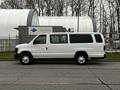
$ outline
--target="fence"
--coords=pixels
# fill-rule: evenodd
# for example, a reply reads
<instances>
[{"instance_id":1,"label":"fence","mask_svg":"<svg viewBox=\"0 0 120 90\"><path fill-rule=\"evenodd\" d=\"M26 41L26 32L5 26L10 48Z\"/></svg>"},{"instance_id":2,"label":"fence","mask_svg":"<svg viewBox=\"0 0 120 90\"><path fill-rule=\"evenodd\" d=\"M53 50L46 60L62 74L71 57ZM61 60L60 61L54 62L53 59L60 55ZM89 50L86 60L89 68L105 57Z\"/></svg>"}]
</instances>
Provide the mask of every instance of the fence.
<instances>
[{"instance_id":1,"label":"fence","mask_svg":"<svg viewBox=\"0 0 120 90\"><path fill-rule=\"evenodd\" d=\"M108 50L120 50L120 33L116 32L112 33L107 33L103 34L105 38L106 44L107 51Z\"/></svg>"},{"instance_id":2,"label":"fence","mask_svg":"<svg viewBox=\"0 0 120 90\"><path fill-rule=\"evenodd\" d=\"M14 51L15 47L18 43L18 38L16 37L14 38L12 37L13 38L9 37L7 38L6 36L3 40L3 36L2 38L0 37L1 38L0 41L0 52L7 51Z\"/></svg>"},{"instance_id":3,"label":"fence","mask_svg":"<svg viewBox=\"0 0 120 90\"><path fill-rule=\"evenodd\" d=\"M18 43L18 38L17 35L15 38L11 37L13 38L9 37L8 37L4 39L3 40L0 36L1 39L0 40L0 52L7 51L14 51L15 47ZM120 40L112 40L112 44L111 42L107 42L106 45L106 47L107 51L112 50L120 50Z\"/></svg>"}]
</instances>

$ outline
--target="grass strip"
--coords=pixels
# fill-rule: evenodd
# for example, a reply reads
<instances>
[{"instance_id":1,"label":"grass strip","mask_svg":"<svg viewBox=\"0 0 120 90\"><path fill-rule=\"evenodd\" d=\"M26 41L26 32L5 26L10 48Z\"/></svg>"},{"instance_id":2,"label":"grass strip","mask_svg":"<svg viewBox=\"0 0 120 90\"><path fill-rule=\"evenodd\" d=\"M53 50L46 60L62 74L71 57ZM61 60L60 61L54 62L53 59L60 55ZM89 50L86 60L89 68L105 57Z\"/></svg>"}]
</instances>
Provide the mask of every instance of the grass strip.
<instances>
[{"instance_id":1,"label":"grass strip","mask_svg":"<svg viewBox=\"0 0 120 90\"><path fill-rule=\"evenodd\" d=\"M14 54L16 53L12 52L0 52L0 61L9 61L16 60L14 58ZM120 61L120 53L118 52L114 52L116 53L107 53L107 57L104 59L109 62L110 61L114 61L112 62L116 61Z\"/></svg>"}]
</instances>

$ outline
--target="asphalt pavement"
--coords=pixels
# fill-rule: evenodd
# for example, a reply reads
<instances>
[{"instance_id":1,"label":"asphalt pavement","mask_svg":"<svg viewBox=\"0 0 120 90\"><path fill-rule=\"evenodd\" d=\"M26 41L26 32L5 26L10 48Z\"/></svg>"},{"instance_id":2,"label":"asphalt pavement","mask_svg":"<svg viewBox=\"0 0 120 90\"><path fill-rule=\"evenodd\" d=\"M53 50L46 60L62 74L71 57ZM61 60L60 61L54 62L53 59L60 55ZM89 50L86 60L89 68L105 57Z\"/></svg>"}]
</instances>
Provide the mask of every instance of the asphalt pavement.
<instances>
[{"instance_id":1,"label":"asphalt pavement","mask_svg":"<svg viewBox=\"0 0 120 90\"><path fill-rule=\"evenodd\" d=\"M22 65L17 61L1 61L0 64L0 90L120 90L120 62L91 62L86 65L76 65L74 62L70 61L47 61L38 62L32 65Z\"/></svg>"}]
</instances>

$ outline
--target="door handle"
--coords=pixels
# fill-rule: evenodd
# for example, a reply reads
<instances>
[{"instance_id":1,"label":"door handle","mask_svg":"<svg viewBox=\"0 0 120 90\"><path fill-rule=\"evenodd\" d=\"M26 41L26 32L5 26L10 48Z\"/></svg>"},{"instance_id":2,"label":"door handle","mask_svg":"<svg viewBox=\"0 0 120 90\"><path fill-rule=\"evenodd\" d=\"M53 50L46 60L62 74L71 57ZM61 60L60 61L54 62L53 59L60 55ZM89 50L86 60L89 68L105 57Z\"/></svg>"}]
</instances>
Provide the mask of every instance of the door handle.
<instances>
[{"instance_id":1,"label":"door handle","mask_svg":"<svg viewBox=\"0 0 120 90\"><path fill-rule=\"evenodd\" d=\"M46 47L46 50L48 50L48 47Z\"/></svg>"}]
</instances>

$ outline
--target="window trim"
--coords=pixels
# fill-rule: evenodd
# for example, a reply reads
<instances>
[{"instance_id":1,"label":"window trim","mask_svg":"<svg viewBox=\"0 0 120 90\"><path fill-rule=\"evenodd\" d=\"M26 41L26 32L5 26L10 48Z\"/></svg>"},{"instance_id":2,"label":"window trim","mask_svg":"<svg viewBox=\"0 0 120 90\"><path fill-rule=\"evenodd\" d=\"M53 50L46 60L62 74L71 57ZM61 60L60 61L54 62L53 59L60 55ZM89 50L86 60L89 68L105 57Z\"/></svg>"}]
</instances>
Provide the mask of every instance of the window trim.
<instances>
[{"instance_id":1,"label":"window trim","mask_svg":"<svg viewBox=\"0 0 120 90\"><path fill-rule=\"evenodd\" d=\"M49 37L50 37L49 40L50 44L68 44L68 34L50 34ZM51 36L62 36L60 35L65 35L67 40L66 43L52 43L51 40Z\"/></svg>"},{"instance_id":2,"label":"window trim","mask_svg":"<svg viewBox=\"0 0 120 90\"><path fill-rule=\"evenodd\" d=\"M47 40L47 35L43 34L44 35L40 35L36 37L33 41L33 44L37 44L38 45L37 43L34 43L36 39L40 36L45 36L46 37L45 41L46 39L46 42L43 44L47 44ZM39 44L41 45L40 42Z\"/></svg>"}]
</instances>

